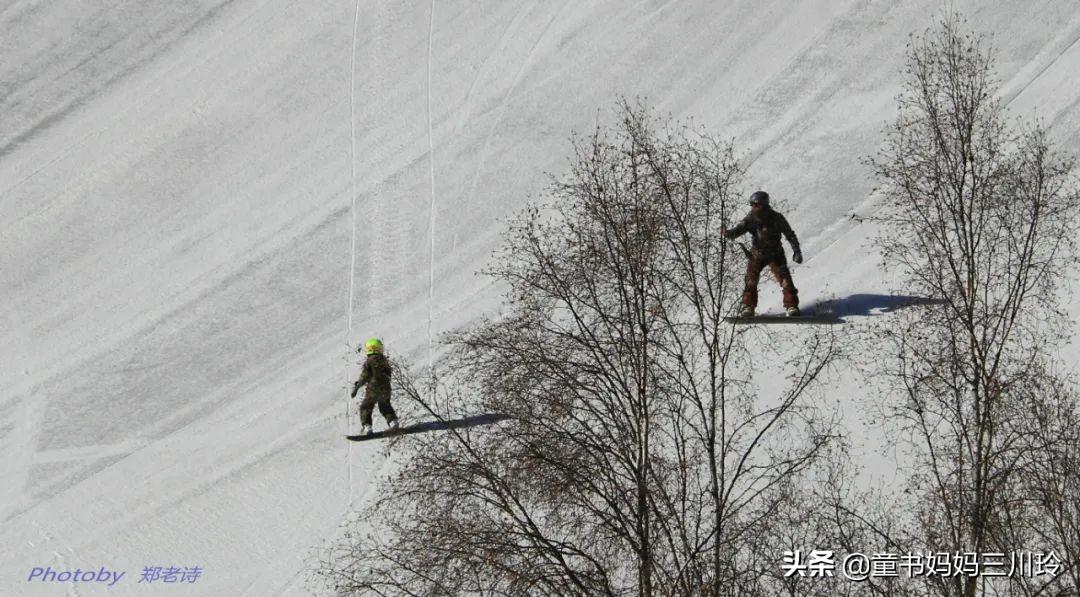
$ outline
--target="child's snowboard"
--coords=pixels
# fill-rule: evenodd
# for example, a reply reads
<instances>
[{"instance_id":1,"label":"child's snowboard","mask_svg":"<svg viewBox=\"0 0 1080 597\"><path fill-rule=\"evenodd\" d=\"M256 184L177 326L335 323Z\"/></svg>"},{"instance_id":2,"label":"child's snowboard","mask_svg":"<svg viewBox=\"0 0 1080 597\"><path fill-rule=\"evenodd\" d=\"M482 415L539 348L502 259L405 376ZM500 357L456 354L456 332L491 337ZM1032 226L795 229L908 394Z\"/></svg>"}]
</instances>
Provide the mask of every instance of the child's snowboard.
<instances>
[{"instance_id":1,"label":"child's snowboard","mask_svg":"<svg viewBox=\"0 0 1080 597\"><path fill-rule=\"evenodd\" d=\"M740 324L831 324L840 323L839 319L833 316L813 314L809 314L794 316L789 316L785 314L762 314L749 317L724 317L725 322Z\"/></svg>"}]
</instances>

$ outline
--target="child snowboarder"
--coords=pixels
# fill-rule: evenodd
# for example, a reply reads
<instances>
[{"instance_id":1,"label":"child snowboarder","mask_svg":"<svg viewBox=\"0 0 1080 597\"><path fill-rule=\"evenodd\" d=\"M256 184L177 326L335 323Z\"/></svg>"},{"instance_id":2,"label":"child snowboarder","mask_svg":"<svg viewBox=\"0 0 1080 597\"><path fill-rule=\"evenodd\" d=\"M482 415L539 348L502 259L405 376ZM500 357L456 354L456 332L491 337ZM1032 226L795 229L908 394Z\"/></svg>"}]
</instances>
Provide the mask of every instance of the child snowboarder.
<instances>
[{"instance_id":1,"label":"child snowboarder","mask_svg":"<svg viewBox=\"0 0 1080 597\"><path fill-rule=\"evenodd\" d=\"M783 304L788 316L793 317L800 315L797 289L794 285L781 242L781 235L787 239L793 250L793 262L802 263L803 259L797 237L783 215L771 209L768 192L756 191L750 197L751 212L738 224L723 234L730 240L749 232L752 236L752 247L748 254L749 259L746 270L744 292L742 298L743 307L739 317L754 317L758 299L758 284L762 270L768 265L783 292Z\"/></svg>"},{"instance_id":2,"label":"child snowboarder","mask_svg":"<svg viewBox=\"0 0 1080 597\"><path fill-rule=\"evenodd\" d=\"M363 347L366 357L360 378L355 382L351 394L354 399L361 386L366 386L364 398L360 405L360 413L362 426L361 435L370 435L372 431L372 415L374 407L378 405L380 413L386 420L391 431L398 429L397 416L390 403L392 366L389 361L383 353L383 345L380 339L376 338L368 339Z\"/></svg>"}]
</instances>

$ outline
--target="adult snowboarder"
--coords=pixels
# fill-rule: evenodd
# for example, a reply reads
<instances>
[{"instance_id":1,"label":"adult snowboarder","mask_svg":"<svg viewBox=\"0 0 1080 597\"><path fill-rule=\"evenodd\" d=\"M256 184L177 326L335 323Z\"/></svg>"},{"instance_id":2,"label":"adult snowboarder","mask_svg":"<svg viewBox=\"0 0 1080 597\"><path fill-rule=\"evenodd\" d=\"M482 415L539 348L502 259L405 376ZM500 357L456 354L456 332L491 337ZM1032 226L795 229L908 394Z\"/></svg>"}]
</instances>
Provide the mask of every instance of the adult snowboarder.
<instances>
[{"instance_id":1,"label":"adult snowboarder","mask_svg":"<svg viewBox=\"0 0 1080 597\"><path fill-rule=\"evenodd\" d=\"M354 399L360 388L366 385L365 395L360 405L360 413L362 426L361 435L370 435L372 431L372 416L373 410L376 405L392 431L398 428L397 416L390 403L392 366L383 352L383 344L379 338L368 339L363 347L366 357L360 378L355 382L351 394Z\"/></svg>"},{"instance_id":2,"label":"adult snowboarder","mask_svg":"<svg viewBox=\"0 0 1080 597\"><path fill-rule=\"evenodd\" d=\"M746 233L752 234L752 247L748 253L748 262L745 277L745 285L742 299L743 307L739 317L754 317L758 299L758 284L762 270L767 266L783 290L783 304L788 316L793 317L800 315L797 289L794 285L781 242L781 235L786 238L793 250L793 261L801 264L803 260L798 239L783 215L771 209L769 194L763 191L755 191L750 198L751 211L741 222L724 233L726 238L734 239Z\"/></svg>"}]
</instances>

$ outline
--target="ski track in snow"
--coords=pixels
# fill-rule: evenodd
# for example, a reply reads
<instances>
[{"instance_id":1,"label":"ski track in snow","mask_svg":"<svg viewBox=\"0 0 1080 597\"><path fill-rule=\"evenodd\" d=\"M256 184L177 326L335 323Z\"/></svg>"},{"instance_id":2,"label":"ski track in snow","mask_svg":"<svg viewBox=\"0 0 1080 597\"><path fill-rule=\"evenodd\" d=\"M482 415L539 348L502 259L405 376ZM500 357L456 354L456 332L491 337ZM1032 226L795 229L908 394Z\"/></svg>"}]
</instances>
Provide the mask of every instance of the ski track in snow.
<instances>
[{"instance_id":1,"label":"ski track in snow","mask_svg":"<svg viewBox=\"0 0 1080 597\"><path fill-rule=\"evenodd\" d=\"M52 128L63 121L73 112L94 99L95 95L119 83L153 63L168 52L175 44L183 42L186 38L216 19L237 0L226 0L209 9L154 50L113 74L88 92L76 97L4 142L0 147L0 159L15 150L18 146L33 140L35 136Z\"/></svg>"},{"instance_id":2,"label":"ski track in snow","mask_svg":"<svg viewBox=\"0 0 1080 597\"><path fill-rule=\"evenodd\" d=\"M129 112L142 111L158 98L156 91L170 79L188 75L214 58L220 58L227 50L225 40L247 39L256 33L257 29L253 28L238 36L233 25L221 28L206 44L213 50L196 60L190 60L180 64L183 68L171 63L166 55L161 55L161 61L165 63L159 72L151 72L147 81L139 86L146 92L138 94L139 99L126 105L127 110L110 110L106 124L98 127L96 119L88 129L92 132L81 135L76 143L69 143L67 138L60 148L50 152L55 156L0 193L0 199L10 195L22 185L43 173L47 168L71 157L87 151L84 144L123 124ZM38 364L35 379L50 377L62 368L72 363L52 363ZM34 380L6 388L12 393L30 392L33 388ZM75 358L90 359L95 348L91 346ZM254 12L259 12L275 0L263 0ZM98 350L108 348L109 342L102 342ZM35 147L29 147L26 151L34 151ZM16 220L13 224L19 224L22 220ZM49 209L47 204L40 209Z\"/></svg>"},{"instance_id":3,"label":"ski track in snow","mask_svg":"<svg viewBox=\"0 0 1080 597\"><path fill-rule=\"evenodd\" d=\"M427 364L429 373L433 371L432 350L433 337L432 332L432 316L434 296L435 272L436 194L435 169L435 157L432 118L432 48L434 35L435 0L431 0L429 6L429 14L426 73L426 101L427 133L430 179L429 226L429 269L427 315Z\"/></svg>"},{"instance_id":4,"label":"ski track in snow","mask_svg":"<svg viewBox=\"0 0 1080 597\"><path fill-rule=\"evenodd\" d=\"M490 144L496 130L505 117L510 98L521 81L523 75L533 58L537 48L558 16L571 0L566 0L555 11L535 39L527 53L519 65L513 77L511 85L503 96L495 110L499 114L489 128L484 140L477 164L473 171L471 186L468 198L469 203L474 202L481 171L489 154ZM513 27L515 23L511 22L508 26L508 29Z\"/></svg>"},{"instance_id":5,"label":"ski track in snow","mask_svg":"<svg viewBox=\"0 0 1080 597\"><path fill-rule=\"evenodd\" d=\"M355 285L357 223L356 222L356 203L357 199L356 182L356 103L355 99L356 51L357 33L359 28L360 0L355 1L352 37L350 47L350 151L349 155L350 165L350 246L347 315L345 343L345 355L346 389L351 381L351 369L349 362L352 356L351 348ZM348 491L347 508L351 510L353 506L354 479L353 474L353 447L350 442L346 448L346 460ZM345 425L346 435L350 432L352 427L351 414L351 399L345 401Z\"/></svg>"},{"instance_id":6,"label":"ski track in snow","mask_svg":"<svg viewBox=\"0 0 1080 597\"><path fill-rule=\"evenodd\" d=\"M464 96L459 116L450 135L454 139L472 114L473 101L474 93L478 84L486 74L486 70L491 60L503 46L508 35L521 13L526 10L526 5L521 4L507 26L502 29L499 37L493 45L493 50L485 54L484 58L476 69L476 73L472 78Z\"/></svg>"},{"instance_id":7,"label":"ski track in snow","mask_svg":"<svg viewBox=\"0 0 1080 597\"><path fill-rule=\"evenodd\" d=\"M1080 33L1074 37L1071 43L1066 44L1063 49L1050 60L1020 88L1002 103L1007 106L1011 104L1021 96L1031 85L1037 81L1066 54L1080 43Z\"/></svg>"}]
</instances>

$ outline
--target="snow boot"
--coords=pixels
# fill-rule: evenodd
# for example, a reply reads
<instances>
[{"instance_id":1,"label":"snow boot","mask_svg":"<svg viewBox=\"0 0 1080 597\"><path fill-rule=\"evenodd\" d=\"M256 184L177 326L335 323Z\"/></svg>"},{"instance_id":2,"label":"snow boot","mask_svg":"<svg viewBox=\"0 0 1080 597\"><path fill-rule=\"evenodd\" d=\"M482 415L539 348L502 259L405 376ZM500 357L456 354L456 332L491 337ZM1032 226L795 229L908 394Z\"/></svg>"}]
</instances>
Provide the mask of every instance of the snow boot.
<instances>
[{"instance_id":1,"label":"snow boot","mask_svg":"<svg viewBox=\"0 0 1080 597\"><path fill-rule=\"evenodd\" d=\"M360 435L372 435L373 431L372 430L372 426L370 425L362 425Z\"/></svg>"},{"instance_id":2,"label":"snow boot","mask_svg":"<svg viewBox=\"0 0 1080 597\"><path fill-rule=\"evenodd\" d=\"M797 317L801 315L801 313L798 307L791 307L785 310L788 317Z\"/></svg>"},{"instance_id":3,"label":"snow boot","mask_svg":"<svg viewBox=\"0 0 1080 597\"><path fill-rule=\"evenodd\" d=\"M391 431L397 431L399 428L399 424L397 419L393 420L388 423L389 429Z\"/></svg>"},{"instance_id":4,"label":"snow boot","mask_svg":"<svg viewBox=\"0 0 1080 597\"><path fill-rule=\"evenodd\" d=\"M752 307L744 306L739 313L738 317L745 318L750 318L755 316L755 309Z\"/></svg>"}]
</instances>

